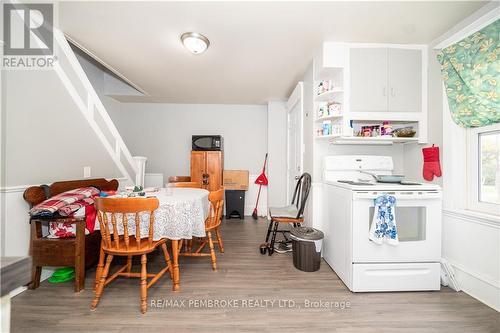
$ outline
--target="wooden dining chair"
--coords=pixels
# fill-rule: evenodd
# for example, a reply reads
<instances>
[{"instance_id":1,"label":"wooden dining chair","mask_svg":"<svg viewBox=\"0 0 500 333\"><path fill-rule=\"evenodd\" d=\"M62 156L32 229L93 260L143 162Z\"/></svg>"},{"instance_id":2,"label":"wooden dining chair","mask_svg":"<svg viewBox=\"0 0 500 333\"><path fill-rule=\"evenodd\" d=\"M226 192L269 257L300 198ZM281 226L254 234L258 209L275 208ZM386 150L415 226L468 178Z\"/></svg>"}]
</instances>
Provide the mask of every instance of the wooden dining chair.
<instances>
[{"instance_id":1,"label":"wooden dining chair","mask_svg":"<svg viewBox=\"0 0 500 333\"><path fill-rule=\"evenodd\" d=\"M278 227L281 224L291 224L295 227L300 227L304 220L304 210L310 192L312 181L311 175L308 173L303 173L298 180L295 189L291 205L283 207L269 207L269 214L271 218L267 232L265 242L260 245L260 251L263 255L267 252L270 257L274 253L277 233L282 233L285 240L281 242L286 245L292 242L286 235L290 233L290 229L285 229L279 230ZM271 235L271 241L269 244L269 238Z\"/></svg>"},{"instance_id":2,"label":"wooden dining chair","mask_svg":"<svg viewBox=\"0 0 500 333\"><path fill-rule=\"evenodd\" d=\"M168 179L168 183L187 182L191 182L191 177L189 176L170 176Z\"/></svg>"},{"instance_id":3,"label":"wooden dining chair","mask_svg":"<svg viewBox=\"0 0 500 333\"><path fill-rule=\"evenodd\" d=\"M170 183L167 185L168 187L181 188L201 188L201 186L199 183L195 182L173 182L175 183Z\"/></svg>"},{"instance_id":4,"label":"wooden dining chair","mask_svg":"<svg viewBox=\"0 0 500 333\"><path fill-rule=\"evenodd\" d=\"M154 227L154 211L160 206L157 198L96 198L95 202L102 238L100 258L96 273L95 297L91 305L91 309L95 309L99 303L104 287L119 276L130 277L140 277L141 312L145 314L147 307L147 289L156 283L168 270L172 278L172 267L166 245L166 239L153 241ZM148 274L146 266L147 260L147 254L153 251L161 245L166 265L158 274ZM108 278L109 269L114 256L127 256L127 263ZM140 228L141 219L139 215L140 211L149 213L149 227L147 235L142 235ZM141 269L140 273L131 272L132 264L132 257L141 255ZM135 235L129 235L129 224L133 228ZM118 230L123 230L123 235L119 235ZM147 278L152 278L148 283Z\"/></svg>"},{"instance_id":5,"label":"wooden dining chair","mask_svg":"<svg viewBox=\"0 0 500 333\"><path fill-rule=\"evenodd\" d=\"M211 256L212 268L215 271L217 267L216 261L216 257L214 247L214 242L212 239L212 232L217 230L221 223L222 217L222 213L224 201L224 188L216 191L210 192L209 196L210 206L210 212L208 217L205 222L206 237L202 240L197 249L193 252L189 246L189 251L179 253L180 256L194 257ZM210 252L211 253L203 253L202 251L208 243ZM220 246L222 243L219 235L216 231L217 240ZM179 249L183 247L180 245Z\"/></svg>"}]
</instances>

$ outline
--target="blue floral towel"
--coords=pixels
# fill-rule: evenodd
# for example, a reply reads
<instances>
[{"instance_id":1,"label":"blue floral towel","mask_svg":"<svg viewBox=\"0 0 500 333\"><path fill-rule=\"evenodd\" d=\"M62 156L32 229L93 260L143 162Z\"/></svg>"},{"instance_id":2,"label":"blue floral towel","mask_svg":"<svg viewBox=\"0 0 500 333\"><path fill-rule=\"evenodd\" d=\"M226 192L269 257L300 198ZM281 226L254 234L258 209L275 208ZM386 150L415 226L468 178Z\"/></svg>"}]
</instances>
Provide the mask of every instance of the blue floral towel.
<instances>
[{"instance_id":1,"label":"blue floral towel","mask_svg":"<svg viewBox=\"0 0 500 333\"><path fill-rule=\"evenodd\" d=\"M396 199L394 196L386 195L378 196L374 201L375 211L370 229L369 239L378 244L382 244L385 242L391 245L396 245L399 243L396 223L395 214L395 209Z\"/></svg>"}]
</instances>

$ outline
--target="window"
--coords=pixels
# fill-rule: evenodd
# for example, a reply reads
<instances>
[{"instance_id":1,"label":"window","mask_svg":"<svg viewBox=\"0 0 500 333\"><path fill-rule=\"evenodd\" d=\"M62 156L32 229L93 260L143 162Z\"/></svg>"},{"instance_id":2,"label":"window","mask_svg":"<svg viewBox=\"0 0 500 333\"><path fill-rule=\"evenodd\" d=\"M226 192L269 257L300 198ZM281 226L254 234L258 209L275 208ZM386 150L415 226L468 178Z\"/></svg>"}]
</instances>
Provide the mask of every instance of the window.
<instances>
[{"instance_id":1,"label":"window","mask_svg":"<svg viewBox=\"0 0 500 333\"><path fill-rule=\"evenodd\" d=\"M489 203L500 204L500 197L499 188L500 182L498 181L499 173L500 139L500 131L483 132L479 134L479 189L479 201Z\"/></svg>"},{"instance_id":2,"label":"window","mask_svg":"<svg viewBox=\"0 0 500 333\"><path fill-rule=\"evenodd\" d=\"M468 183L468 209L491 214L500 215L500 125L499 124L478 128L472 128L468 130L468 144L469 148L467 172L469 180Z\"/></svg>"}]
</instances>

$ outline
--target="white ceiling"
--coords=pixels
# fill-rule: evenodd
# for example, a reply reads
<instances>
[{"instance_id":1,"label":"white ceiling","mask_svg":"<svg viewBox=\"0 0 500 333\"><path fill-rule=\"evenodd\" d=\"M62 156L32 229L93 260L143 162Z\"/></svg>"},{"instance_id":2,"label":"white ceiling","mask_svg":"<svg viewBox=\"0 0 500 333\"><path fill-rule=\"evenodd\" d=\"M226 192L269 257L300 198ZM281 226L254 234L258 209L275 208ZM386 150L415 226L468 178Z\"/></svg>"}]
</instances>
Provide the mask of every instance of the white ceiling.
<instances>
[{"instance_id":1,"label":"white ceiling","mask_svg":"<svg viewBox=\"0 0 500 333\"><path fill-rule=\"evenodd\" d=\"M63 2L59 4L59 24L64 32L147 92L149 96L139 97L122 97L123 101L151 102L261 104L269 100L286 98L311 61L314 52L323 41L407 43L429 43L486 3L477 1L469 2L369 2L116 2ZM199 55L190 54L181 44L179 38L182 32L193 31L206 35L212 43L206 53Z\"/></svg>"}]
</instances>

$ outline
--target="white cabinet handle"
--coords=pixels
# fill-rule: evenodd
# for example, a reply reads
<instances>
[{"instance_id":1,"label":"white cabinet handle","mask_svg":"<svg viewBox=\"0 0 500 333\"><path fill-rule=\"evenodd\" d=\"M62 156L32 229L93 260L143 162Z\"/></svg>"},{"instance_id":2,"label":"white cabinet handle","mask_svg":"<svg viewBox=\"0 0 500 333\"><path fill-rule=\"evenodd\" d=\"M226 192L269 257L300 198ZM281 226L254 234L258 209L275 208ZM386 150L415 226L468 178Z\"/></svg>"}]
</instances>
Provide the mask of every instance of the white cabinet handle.
<instances>
[{"instance_id":1,"label":"white cabinet handle","mask_svg":"<svg viewBox=\"0 0 500 333\"><path fill-rule=\"evenodd\" d=\"M394 97L395 95L395 90L392 86L390 90L391 90L391 96Z\"/></svg>"}]
</instances>

